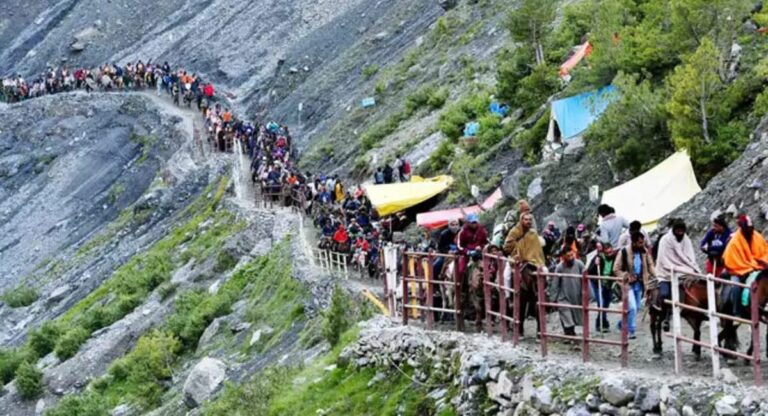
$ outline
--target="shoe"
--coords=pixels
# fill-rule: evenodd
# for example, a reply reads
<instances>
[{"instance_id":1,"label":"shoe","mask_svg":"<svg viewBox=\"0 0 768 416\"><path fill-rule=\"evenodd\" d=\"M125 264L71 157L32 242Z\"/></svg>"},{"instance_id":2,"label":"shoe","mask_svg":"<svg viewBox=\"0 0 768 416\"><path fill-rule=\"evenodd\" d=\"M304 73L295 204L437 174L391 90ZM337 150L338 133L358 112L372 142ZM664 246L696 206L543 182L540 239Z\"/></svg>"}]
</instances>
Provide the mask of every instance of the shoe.
<instances>
[{"instance_id":1,"label":"shoe","mask_svg":"<svg viewBox=\"0 0 768 416\"><path fill-rule=\"evenodd\" d=\"M636 335L634 334L629 334L629 338L630 340L634 340L637 339Z\"/></svg>"}]
</instances>

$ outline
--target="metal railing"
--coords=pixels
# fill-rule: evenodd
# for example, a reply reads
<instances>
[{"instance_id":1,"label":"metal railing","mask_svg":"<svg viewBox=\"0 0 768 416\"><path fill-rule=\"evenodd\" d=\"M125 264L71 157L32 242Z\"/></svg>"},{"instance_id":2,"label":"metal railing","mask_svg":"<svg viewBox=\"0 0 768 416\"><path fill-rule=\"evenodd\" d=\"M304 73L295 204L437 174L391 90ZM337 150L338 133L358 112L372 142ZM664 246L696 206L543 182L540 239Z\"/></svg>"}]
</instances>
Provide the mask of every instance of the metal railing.
<instances>
[{"instance_id":1,"label":"metal railing","mask_svg":"<svg viewBox=\"0 0 768 416\"><path fill-rule=\"evenodd\" d=\"M542 357L546 357L548 353L547 343L550 338L577 342L581 343L583 361L588 362L590 358L590 344L600 344L621 347L620 360L622 367L628 367L628 348L629 344L628 333L628 285L626 281L617 277L607 276L588 275L586 272L580 275L576 274L558 273L549 272L542 268L537 271L537 286L538 308L540 327L540 346ZM583 325L582 335L568 335L549 332L547 326L546 312L547 308L565 309L580 311ZM581 293L582 301L580 306L568 303L559 303L552 301L547 301L545 292L548 278L579 279L581 283ZM590 284L592 280L600 282L615 282L621 286L622 300L622 309L614 309L597 306L590 306ZM620 341L614 340L590 337L590 312L597 312L599 317L600 313L620 314L622 318L621 333Z\"/></svg>"},{"instance_id":2,"label":"metal railing","mask_svg":"<svg viewBox=\"0 0 768 416\"><path fill-rule=\"evenodd\" d=\"M490 336L494 331L494 318L498 319L499 327L502 340L507 341L509 333L509 326L512 325L512 342L516 347L519 343L520 308L521 310L519 298L521 287L521 273L519 265L512 265L509 259L503 256L484 253L483 258L483 290L485 306L485 317L486 333ZM505 278L505 271L508 267L513 269L511 274L512 286L511 288ZM497 294L498 304L498 310L493 309L493 294ZM509 316L508 309L510 298L512 302L512 316Z\"/></svg>"},{"instance_id":3,"label":"metal railing","mask_svg":"<svg viewBox=\"0 0 768 416\"><path fill-rule=\"evenodd\" d=\"M717 378L720 374L720 364L719 355L723 354L750 361L752 365L755 385L760 386L762 382L762 376L760 352L761 348L760 339L760 314L757 296L757 281L751 285L722 279L709 274L705 275L684 270L674 269L671 275L671 284L672 300L664 301L672 306L672 332L664 335L673 338L674 343L675 367L675 374L682 373L682 343L687 343L710 350L713 375ZM730 286L744 290L749 290L751 295L750 310L751 319L748 320L740 317L723 313L717 310L715 283L726 286ZM752 356L719 346L718 318L722 321L728 320L738 324L745 324L751 328L752 342ZM680 301L680 275L689 276L706 281L707 290L707 310ZM704 315L709 319L709 342L704 342L687 337L682 334L682 324L681 319L682 311L687 311Z\"/></svg>"},{"instance_id":4,"label":"metal railing","mask_svg":"<svg viewBox=\"0 0 768 416\"><path fill-rule=\"evenodd\" d=\"M433 253L405 252L402 256L402 276L401 280L402 290L402 314L403 324L407 325L410 317L425 319L428 330L434 328L435 320L435 313L448 314L453 316L458 330L463 330L464 326L462 310L462 284L457 265L458 260L457 256ZM451 280L441 280L433 276L433 270L434 260L439 257L444 258L445 265L452 263L452 273L448 276ZM449 308L444 305L437 308L434 304L435 287L440 289L441 298L452 301L453 308Z\"/></svg>"}]
</instances>

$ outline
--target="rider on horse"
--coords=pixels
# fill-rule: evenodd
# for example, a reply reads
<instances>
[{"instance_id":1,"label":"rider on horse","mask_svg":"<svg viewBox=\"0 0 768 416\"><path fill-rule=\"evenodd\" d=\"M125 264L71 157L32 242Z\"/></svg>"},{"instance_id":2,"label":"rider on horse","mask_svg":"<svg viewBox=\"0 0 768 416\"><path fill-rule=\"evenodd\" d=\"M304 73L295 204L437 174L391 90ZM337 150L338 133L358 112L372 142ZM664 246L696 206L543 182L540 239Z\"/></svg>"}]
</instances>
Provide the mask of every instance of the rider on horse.
<instances>
[{"instance_id":1,"label":"rider on horse","mask_svg":"<svg viewBox=\"0 0 768 416\"><path fill-rule=\"evenodd\" d=\"M687 229L686 224L681 220L674 222L671 230L661 237L659 244L656 268L659 284L659 288L650 293L649 306L659 312L665 312L663 316L666 328L668 325L668 308L664 308L664 300L671 298L671 282L672 274L676 271L685 271L692 273L700 274L700 270L696 260L695 250L692 242L686 233ZM683 283L688 287L693 280L684 275Z\"/></svg>"},{"instance_id":2,"label":"rider on horse","mask_svg":"<svg viewBox=\"0 0 768 416\"><path fill-rule=\"evenodd\" d=\"M723 255L725 266L731 280L743 283L753 274L762 272L768 268L768 244L760 232L755 232L752 221L748 215L741 215L738 219L739 229L732 235ZM731 300L734 314L738 316L741 308L740 291L736 286L725 285L723 298Z\"/></svg>"},{"instance_id":3,"label":"rider on horse","mask_svg":"<svg viewBox=\"0 0 768 416\"><path fill-rule=\"evenodd\" d=\"M521 266L522 286L521 301L531 308L527 309L521 305L522 316L520 322L520 333L523 334L523 324L527 316L535 316L538 324L538 315L535 306L536 302L535 283L534 275L538 269L545 266L545 258L541 239L533 226L533 214L525 213L520 216L520 222L510 230L505 240L503 250L504 254L512 257L515 263ZM537 324L537 333L541 330ZM525 298L526 293L529 298Z\"/></svg>"}]
</instances>

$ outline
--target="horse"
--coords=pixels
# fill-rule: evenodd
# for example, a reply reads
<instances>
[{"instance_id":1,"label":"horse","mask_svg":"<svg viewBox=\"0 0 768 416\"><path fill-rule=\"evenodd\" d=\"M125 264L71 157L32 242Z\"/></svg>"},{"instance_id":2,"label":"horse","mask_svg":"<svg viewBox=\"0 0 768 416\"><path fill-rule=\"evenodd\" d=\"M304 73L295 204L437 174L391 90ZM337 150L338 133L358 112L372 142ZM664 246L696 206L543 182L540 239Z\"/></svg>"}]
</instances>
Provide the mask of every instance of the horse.
<instances>
[{"instance_id":1,"label":"horse","mask_svg":"<svg viewBox=\"0 0 768 416\"><path fill-rule=\"evenodd\" d=\"M750 294L748 305L737 307L739 317L748 320L752 320L752 302L758 301L759 320L763 323L768 323L768 269L763 269L756 279L757 285L756 299ZM723 319L723 329L720 337L724 347L735 351L739 345L737 330L738 324L731 320ZM724 296L722 300L722 309L728 313L732 313L734 307L732 298ZM754 346L751 340L747 355L752 355ZM768 332L766 335L766 343L768 346ZM741 294L741 288L739 288L739 294ZM741 295L737 297L741 300Z\"/></svg>"},{"instance_id":2,"label":"horse","mask_svg":"<svg viewBox=\"0 0 768 416\"><path fill-rule=\"evenodd\" d=\"M520 319L518 325L520 336L524 336L524 325L527 318L532 316L536 321L536 329L537 337L540 332L540 317L538 311L538 296L537 269L535 265L524 262L520 264L520 273L521 277L520 288L520 293L514 296L519 296L520 312ZM513 316L510 312L508 316ZM547 270L542 267L543 271ZM515 267L511 265L508 267Z\"/></svg>"}]
</instances>

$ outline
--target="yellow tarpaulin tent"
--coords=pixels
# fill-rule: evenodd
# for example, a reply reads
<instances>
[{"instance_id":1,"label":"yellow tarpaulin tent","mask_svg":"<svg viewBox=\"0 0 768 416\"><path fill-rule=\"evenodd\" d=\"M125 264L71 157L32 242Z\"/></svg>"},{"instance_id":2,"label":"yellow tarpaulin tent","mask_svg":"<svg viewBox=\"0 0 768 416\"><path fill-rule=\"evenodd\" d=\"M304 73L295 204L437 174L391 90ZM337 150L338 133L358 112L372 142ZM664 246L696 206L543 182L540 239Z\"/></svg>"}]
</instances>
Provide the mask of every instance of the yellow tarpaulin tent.
<instances>
[{"instance_id":1,"label":"yellow tarpaulin tent","mask_svg":"<svg viewBox=\"0 0 768 416\"><path fill-rule=\"evenodd\" d=\"M696 179L690 159L686 151L682 151L674 154L650 170L630 181L603 193L602 202L613 207L618 215L622 216L629 221L639 220L643 224L645 229L649 231L656 228L658 220L689 200L701 191Z\"/></svg>"},{"instance_id":2,"label":"yellow tarpaulin tent","mask_svg":"<svg viewBox=\"0 0 768 416\"><path fill-rule=\"evenodd\" d=\"M443 175L428 179L424 179L415 175L410 182L379 185L369 185L365 186L366 192L372 204L377 210L381 216L386 216L416 205L431 198L447 189L453 182L452 177Z\"/></svg>"}]
</instances>

